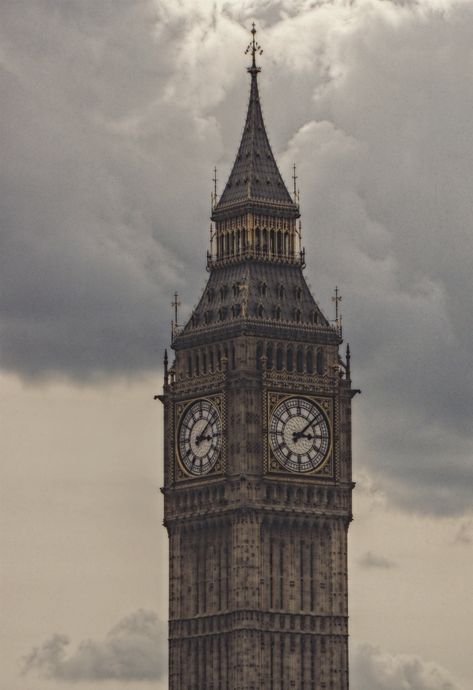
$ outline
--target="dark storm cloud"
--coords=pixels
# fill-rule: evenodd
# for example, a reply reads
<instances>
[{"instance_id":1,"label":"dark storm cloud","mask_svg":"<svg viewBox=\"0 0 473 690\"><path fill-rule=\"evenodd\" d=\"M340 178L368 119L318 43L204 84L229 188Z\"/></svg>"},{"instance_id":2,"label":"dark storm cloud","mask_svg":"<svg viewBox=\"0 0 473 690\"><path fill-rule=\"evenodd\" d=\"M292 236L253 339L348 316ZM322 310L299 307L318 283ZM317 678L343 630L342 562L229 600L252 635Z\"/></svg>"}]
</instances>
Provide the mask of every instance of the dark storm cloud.
<instances>
[{"instance_id":1,"label":"dark storm cloud","mask_svg":"<svg viewBox=\"0 0 473 690\"><path fill-rule=\"evenodd\" d=\"M81 642L75 652L67 656L67 648L70 642L67 636L56 634L46 641L39 647L34 648L24 660L23 673L35 672L48 678L66 681L98 681L107 680L132 681L159 680L167 675L167 624L159 620L153 612L140 610L119 622L110 632L105 640L98 641L89 639Z\"/></svg>"},{"instance_id":2,"label":"dark storm cloud","mask_svg":"<svg viewBox=\"0 0 473 690\"><path fill-rule=\"evenodd\" d=\"M355 458L390 498L406 509L441 514L463 512L470 504L472 442L473 370L470 363L473 325L473 252L471 174L473 167L473 84L471 77L473 6L450 3L446 12L427 2L409 5L365 0L356 3L266 2L181 2L98 3L81 0L58 6L47 2L3 4L0 94L3 106L0 227L2 235L2 361L5 368L27 375L65 375L80 379L94 375L126 374L155 367L169 338L170 298L177 287L186 317L203 286L211 167L218 162L220 191L240 137L248 88L242 51L248 39L245 27L253 17L265 28L260 37L264 47L261 92L271 142L287 180L294 159L298 165L309 280L320 302L330 312L330 295L335 284L342 286L345 333L352 345L354 379L365 395L355 403Z\"/></svg>"}]
</instances>

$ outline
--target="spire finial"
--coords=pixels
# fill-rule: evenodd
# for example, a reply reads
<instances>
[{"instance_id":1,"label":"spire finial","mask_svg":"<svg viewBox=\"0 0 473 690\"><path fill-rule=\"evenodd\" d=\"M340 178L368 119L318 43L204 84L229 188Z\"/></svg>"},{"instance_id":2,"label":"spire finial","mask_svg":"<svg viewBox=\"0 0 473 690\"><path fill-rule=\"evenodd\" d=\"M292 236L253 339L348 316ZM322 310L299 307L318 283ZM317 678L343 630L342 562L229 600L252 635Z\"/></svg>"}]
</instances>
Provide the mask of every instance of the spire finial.
<instances>
[{"instance_id":1,"label":"spire finial","mask_svg":"<svg viewBox=\"0 0 473 690\"><path fill-rule=\"evenodd\" d=\"M174 319L171 323L171 332L172 339L173 341L178 332L179 327L178 318L178 309L181 305L181 303L178 299L178 295L177 290L174 294L174 299L170 306L174 309Z\"/></svg>"},{"instance_id":2,"label":"spire finial","mask_svg":"<svg viewBox=\"0 0 473 690\"><path fill-rule=\"evenodd\" d=\"M262 69L256 65L256 54L262 55L263 51L261 47L255 39L256 31L255 23L253 21L251 31L252 35L252 39L245 51L245 55L251 52L252 58L252 65L247 69L252 75L256 75Z\"/></svg>"},{"instance_id":3,"label":"spire finial","mask_svg":"<svg viewBox=\"0 0 473 690\"><path fill-rule=\"evenodd\" d=\"M342 296L340 294L338 286L336 286L334 292L335 293L331 301L335 303L335 323L338 330L341 331L341 315L339 312L339 305L342 300Z\"/></svg>"},{"instance_id":4,"label":"spire finial","mask_svg":"<svg viewBox=\"0 0 473 690\"><path fill-rule=\"evenodd\" d=\"M212 212L217 203L217 181L218 183L217 174L217 168L215 165L214 170L214 174L212 179L213 185L213 189L212 196L213 200L212 205Z\"/></svg>"}]
</instances>

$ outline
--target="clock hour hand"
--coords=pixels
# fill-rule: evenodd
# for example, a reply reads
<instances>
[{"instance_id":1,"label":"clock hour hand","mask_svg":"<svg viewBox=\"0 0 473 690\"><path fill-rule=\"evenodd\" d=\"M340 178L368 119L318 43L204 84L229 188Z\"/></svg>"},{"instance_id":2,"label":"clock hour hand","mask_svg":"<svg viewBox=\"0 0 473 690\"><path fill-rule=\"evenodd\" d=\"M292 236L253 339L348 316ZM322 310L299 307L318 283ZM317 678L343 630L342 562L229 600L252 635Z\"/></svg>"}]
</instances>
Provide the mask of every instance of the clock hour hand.
<instances>
[{"instance_id":1,"label":"clock hour hand","mask_svg":"<svg viewBox=\"0 0 473 690\"><path fill-rule=\"evenodd\" d=\"M301 432L299 433L298 434L297 439L295 437L294 440L297 440L300 438L307 438L308 440L317 439L322 439L323 437L322 435L314 434L305 434Z\"/></svg>"},{"instance_id":2,"label":"clock hour hand","mask_svg":"<svg viewBox=\"0 0 473 690\"><path fill-rule=\"evenodd\" d=\"M212 418L208 420L208 421L202 432L196 437L195 442L198 447L202 440L209 440L213 437L209 436L205 436L207 435L205 433L211 424L213 420Z\"/></svg>"}]
</instances>

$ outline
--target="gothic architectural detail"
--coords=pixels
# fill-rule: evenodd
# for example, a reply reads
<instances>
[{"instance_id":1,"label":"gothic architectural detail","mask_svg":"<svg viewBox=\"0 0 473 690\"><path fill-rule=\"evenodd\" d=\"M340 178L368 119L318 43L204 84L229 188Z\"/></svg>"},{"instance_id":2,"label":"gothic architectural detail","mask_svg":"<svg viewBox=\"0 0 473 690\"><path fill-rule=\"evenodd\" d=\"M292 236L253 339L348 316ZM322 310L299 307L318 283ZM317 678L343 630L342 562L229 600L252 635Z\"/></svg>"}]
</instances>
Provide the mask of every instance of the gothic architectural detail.
<instances>
[{"instance_id":1,"label":"gothic architectural detail","mask_svg":"<svg viewBox=\"0 0 473 690\"><path fill-rule=\"evenodd\" d=\"M223 193L212 209L214 229L208 260L209 279L204 293L186 325L172 334L175 360L170 368L165 357L164 410L164 475L165 523L169 536L170 558L169 689L178 690L348 690L347 531L351 518L351 408L350 353L344 362L339 353L342 337L338 322L331 324L313 298L302 272L305 259L301 243L297 194L291 197L281 177L266 134L258 90L257 42L252 28L249 108L237 156Z\"/></svg>"}]
</instances>

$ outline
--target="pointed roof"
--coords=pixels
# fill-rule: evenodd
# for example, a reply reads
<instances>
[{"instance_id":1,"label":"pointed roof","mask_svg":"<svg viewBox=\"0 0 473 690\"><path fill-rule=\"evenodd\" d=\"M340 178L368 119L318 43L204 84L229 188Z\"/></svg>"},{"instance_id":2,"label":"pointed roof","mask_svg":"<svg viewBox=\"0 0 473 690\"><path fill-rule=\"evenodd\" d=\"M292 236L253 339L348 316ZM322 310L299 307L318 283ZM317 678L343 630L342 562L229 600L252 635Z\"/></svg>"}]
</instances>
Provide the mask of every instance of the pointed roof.
<instances>
[{"instance_id":1,"label":"pointed roof","mask_svg":"<svg viewBox=\"0 0 473 690\"><path fill-rule=\"evenodd\" d=\"M276 163L265 128L261 107L257 79L257 75L261 68L256 65L256 52L262 52L255 40L256 31L253 24L253 40L247 50L252 50L252 66L248 68L251 78L250 95L246 120L238 152L230 175L224 190L214 209L213 216L217 217L230 206L275 205L294 217L299 217L299 209L292 199L285 185Z\"/></svg>"}]
</instances>

